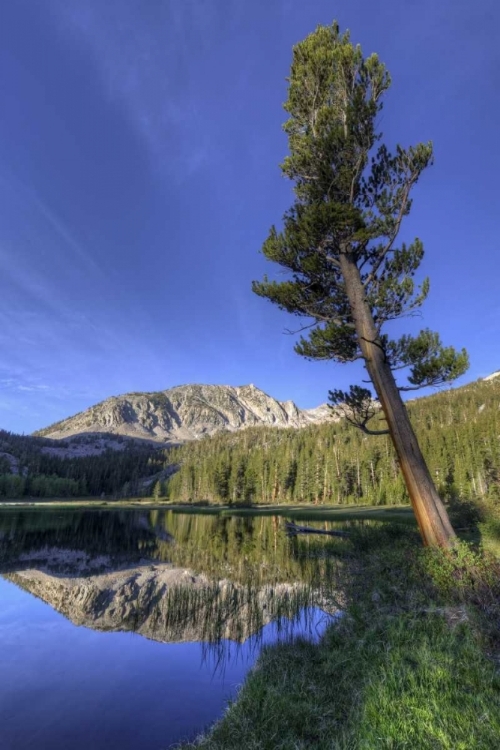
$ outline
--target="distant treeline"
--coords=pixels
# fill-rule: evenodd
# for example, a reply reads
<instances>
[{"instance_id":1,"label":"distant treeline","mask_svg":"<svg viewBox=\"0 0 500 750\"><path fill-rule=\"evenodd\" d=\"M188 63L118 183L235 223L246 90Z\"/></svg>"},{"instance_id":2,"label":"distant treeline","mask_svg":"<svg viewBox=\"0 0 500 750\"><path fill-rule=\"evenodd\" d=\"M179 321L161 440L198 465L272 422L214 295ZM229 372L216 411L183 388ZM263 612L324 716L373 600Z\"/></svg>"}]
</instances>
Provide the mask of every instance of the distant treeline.
<instances>
[{"instance_id":1,"label":"distant treeline","mask_svg":"<svg viewBox=\"0 0 500 750\"><path fill-rule=\"evenodd\" d=\"M224 433L171 450L169 460L182 466L165 486L155 488L156 494L165 494L173 501L194 501L207 500L218 503L246 504L256 501L269 503L362 504L384 505L405 503L408 499L395 454L388 438L367 436L342 420L300 430L264 428L254 428L235 433ZM489 381L480 381L455 390L450 390L410 402L408 408L424 453L441 495L447 500L479 497L500 498L500 378Z\"/></svg>"},{"instance_id":2,"label":"distant treeline","mask_svg":"<svg viewBox=\"0 0 500 750\"><path fill-rule=\"evenodd\" d=\"M331 422L299 430L256 427L234 433L223 433L170 450L159 449L148 444L129 443L120 451L106 450L102 455L63 458L41 451L45 447L61 447L61 442L0 431L0 496L13 498L22 496L43 497L99 496L103 493L115 497L134 496L151 491L156 497L165 496L173 501L245 504L256 502L275 503L356 504L390 505L407 502L407 496L392 446L387 437L368 437L345 422ZM445 500L479 498L500 499L500 377L489 381L481 381L410 402L408 408L429 466L441 494ZM149 489L142 480L163 470L169 464L179 464L181 469L166 482L153 482ZM14 457L19 466L12 472L12 459L2 456L2 452ZM89 436L83 439L91 442L96 439Z\"/></svg>"},{"instance_id":3,"label":"distant treeline","mask_svg":"<svg viewBox=\"0 0 500 750\"><path fill-rule=\"evenodd\" d=\"M45 447L60 447L61 443L28 436L20 436L0 430L0 451L14 457L17 463L17 472L12 472L12 461L5 456L0 455L0 496L15 498L25 496L46 497L94 496L103 494L115 496L127 496L136 495L141 492L140 479L153 475L163 468L166 461L165 452L149 445L142 446L136 443L124 446L123 450L107 450L99 455L65 458L41 451Z\"/></svg>"}]
</instances>

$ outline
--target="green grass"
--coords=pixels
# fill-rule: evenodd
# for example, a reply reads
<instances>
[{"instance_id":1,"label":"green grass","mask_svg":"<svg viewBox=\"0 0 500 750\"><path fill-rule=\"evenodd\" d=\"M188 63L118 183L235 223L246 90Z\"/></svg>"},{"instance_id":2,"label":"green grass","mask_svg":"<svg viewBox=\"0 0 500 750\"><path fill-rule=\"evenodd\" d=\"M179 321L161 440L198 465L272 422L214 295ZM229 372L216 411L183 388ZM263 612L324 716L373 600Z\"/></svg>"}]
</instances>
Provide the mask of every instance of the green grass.
<instances>
[{"instance_id":1,"label":"green grass","mask_svg":"<svg viewBox=\"0 0 500 750\"><path fill-rule=\"evenodd\" d=\"M382 530L364 529L353 540L343 566L339 568L347 603L345 616L328 630L319 645L301 641L267 648L222 720L197 743L182 747L210 750L280 750L311 748L334 750L406 749L411 750L492 750L500 745L500 679L495 655L498 651L499 597L500 592L498 563L463 545L449 558L421 548L416 533L390 526Z\"/></svg>"},{"instance_id":2,"label":"green grass","mask_svg":"<svg viewBox=\"0 0 500 750\"><path fill-rule=\"evenodd\" d=\"M225 717L199 746L208 750L237 748L271 750L294 748L353 748L408 748L412 750L439 748L449 750L492 749L497 747L500 734L499 683L492 666L485 659L469 630L463 625L450 632L443 616L436 614L427 616L425 622L404 617L375 627L368 633L358 624L350 624L349 632L343 627L330 631L319 647L304 642L279 646L267 650L244 687L237 702L230 707Z\"/></svg>"}]
</instances>

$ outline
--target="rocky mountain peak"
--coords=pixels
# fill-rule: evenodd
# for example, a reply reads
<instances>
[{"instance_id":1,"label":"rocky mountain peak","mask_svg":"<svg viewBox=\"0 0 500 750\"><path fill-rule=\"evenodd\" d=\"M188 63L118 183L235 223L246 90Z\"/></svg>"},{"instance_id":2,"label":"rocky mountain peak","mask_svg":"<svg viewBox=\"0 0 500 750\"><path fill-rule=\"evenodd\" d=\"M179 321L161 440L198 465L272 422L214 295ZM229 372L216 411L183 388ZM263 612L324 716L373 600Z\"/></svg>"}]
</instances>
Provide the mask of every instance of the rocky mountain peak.
<instances>
[{"instance_id":1,"label":"rocky mountain peak","mask_svg":"<svg viewBox=\"0 0 500 750\"><path fill-rule=\"evenodd\" d=\"M252 384L239 386L192 384L173 387L164 391L126 394L122 396L113 396L78 414L39 431L35 434L56 439L62 439L87 433L108 433L161 442L181 442L196 439L222 431L234 431L251 426L265 425L298 428L328 419L331 415L325 405L311 410L300 410L293 401L280 402Z\"/></svg>"}]
</instances>

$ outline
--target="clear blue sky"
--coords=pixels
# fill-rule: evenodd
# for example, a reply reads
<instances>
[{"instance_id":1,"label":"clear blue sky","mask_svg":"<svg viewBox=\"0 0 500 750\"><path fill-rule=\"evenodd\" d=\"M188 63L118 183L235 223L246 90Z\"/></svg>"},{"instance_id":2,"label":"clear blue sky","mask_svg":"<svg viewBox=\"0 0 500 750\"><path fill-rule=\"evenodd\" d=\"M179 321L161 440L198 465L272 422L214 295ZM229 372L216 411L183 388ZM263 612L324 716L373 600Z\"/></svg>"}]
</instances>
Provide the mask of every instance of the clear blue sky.
<instances>
[{"instance_id":1,"label":"clear blue sky","mask_svg":"<svg viewBox=\"0 0 500 750\"><path fill-rule=\"evenodd\" d=\"M337 18L367 54L376 50L393 77L381 124L388 145L434 140L435 164L420 182L403 237L421 236L427 251L422 271L431 276L431 294L420 321L409 320L410 329L422 324L440 331L444 342L469 348L472 368L463 380L474 379L500 368L500 257L499 253L500 195L500 5L497 0L337 0L51 0L2 2L0 22L0 427L26 433L87 407L105 397L135 390L158 390L185 383L255 384L274 396L308 408L325 401L329 387L345 387L359 378L357 367L307 362L293 353L293 339L282 331L299 323L250 292L251 280L278 271L258 253L271 224L278 223L292 199L291 184L282 178L278 165L286 152L283 106L292 45L320 25Z\"/></svg>"}]
</instances>

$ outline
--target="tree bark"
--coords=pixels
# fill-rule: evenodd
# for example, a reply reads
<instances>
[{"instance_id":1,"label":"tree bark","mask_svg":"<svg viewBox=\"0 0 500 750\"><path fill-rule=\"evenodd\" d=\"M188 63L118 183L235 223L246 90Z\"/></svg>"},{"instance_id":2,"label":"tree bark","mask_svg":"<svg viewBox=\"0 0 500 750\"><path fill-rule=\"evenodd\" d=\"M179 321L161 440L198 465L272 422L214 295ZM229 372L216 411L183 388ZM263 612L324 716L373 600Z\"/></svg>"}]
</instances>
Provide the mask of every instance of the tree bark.
<instances>
[{"instance_id":1,"label":"tree bark","mask_svg":"<svg viewBox=\"0 0 500 750\"><path fill-rule=\"evenodd\" d=\"M384 413L391 439L396 451L420 531L425 545L446 547L450 546L456 536L443 503L437 492L419 445L391 368L385 356L370 308L368 304L360 274L354 255L348 252L339 254L340 265L361 351L369 374Z\"/></svg>"}]
</instances>

